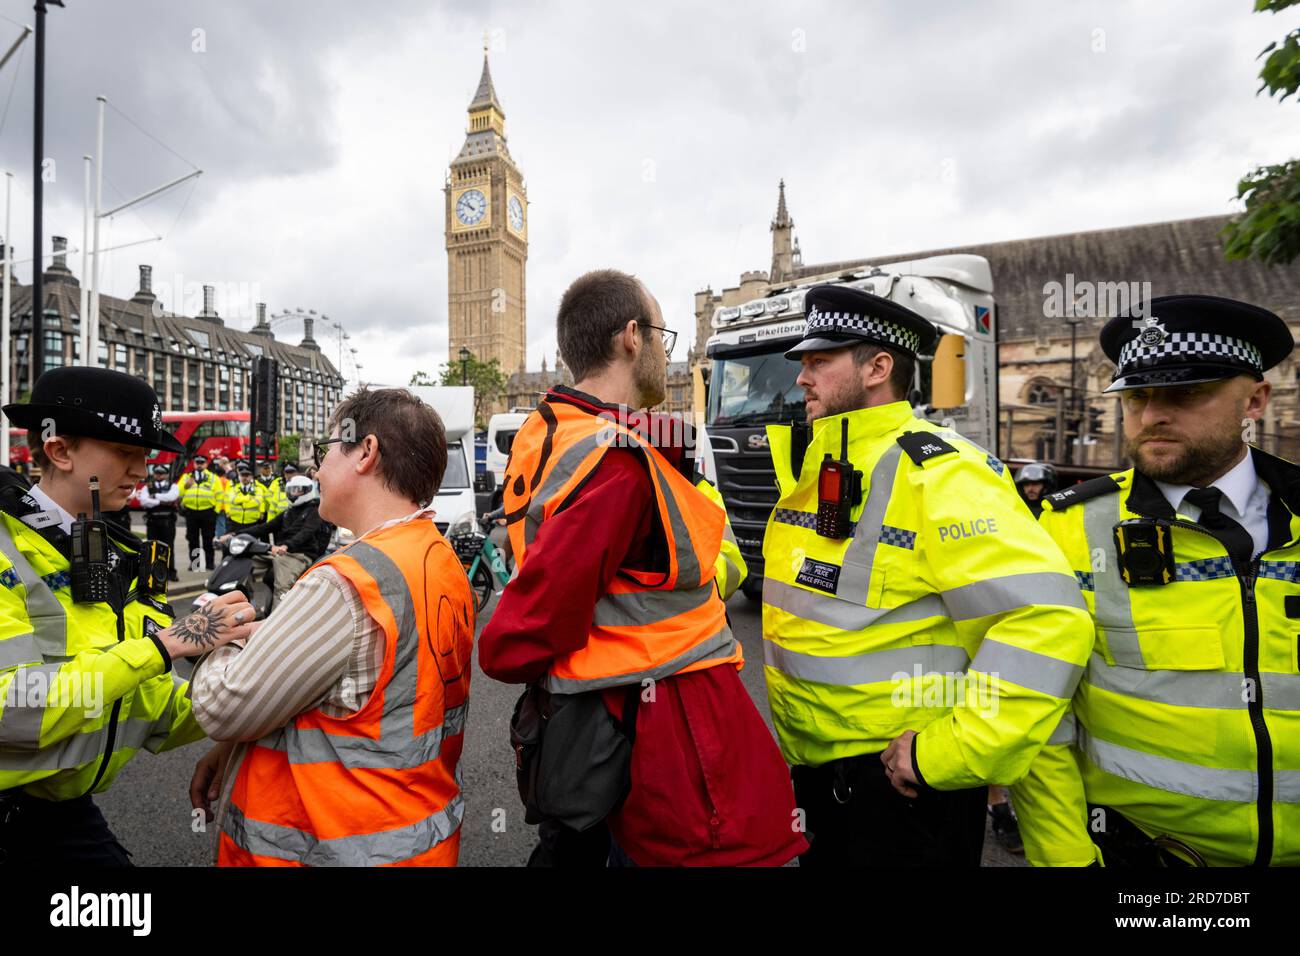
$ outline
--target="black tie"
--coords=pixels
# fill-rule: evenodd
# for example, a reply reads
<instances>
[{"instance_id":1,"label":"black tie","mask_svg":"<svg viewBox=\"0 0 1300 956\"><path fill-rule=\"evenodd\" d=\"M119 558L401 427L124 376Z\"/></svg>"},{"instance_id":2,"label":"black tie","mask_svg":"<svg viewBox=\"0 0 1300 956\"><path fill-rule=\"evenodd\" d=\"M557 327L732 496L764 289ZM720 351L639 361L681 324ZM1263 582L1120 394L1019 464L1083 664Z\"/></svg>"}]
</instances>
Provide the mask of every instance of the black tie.
<instances>
[{"instance_id":1,"label":"black tie","mask_svg":"<svg viewBox=\"0 0 1300 956\"><path fill-rule=\"evenodd\" d=\"M1254 545L1252 537L1241 524L1221 512L1222 492L1216 486L1207 488L1194 489L1186 494L1184 500L1192 503L1201 509L1199 523L1213 532L1218 539L1226 546L1230 556L1235 563L1242 564L1249 563L1254 553Z\"/></svg>"}]
</instances>

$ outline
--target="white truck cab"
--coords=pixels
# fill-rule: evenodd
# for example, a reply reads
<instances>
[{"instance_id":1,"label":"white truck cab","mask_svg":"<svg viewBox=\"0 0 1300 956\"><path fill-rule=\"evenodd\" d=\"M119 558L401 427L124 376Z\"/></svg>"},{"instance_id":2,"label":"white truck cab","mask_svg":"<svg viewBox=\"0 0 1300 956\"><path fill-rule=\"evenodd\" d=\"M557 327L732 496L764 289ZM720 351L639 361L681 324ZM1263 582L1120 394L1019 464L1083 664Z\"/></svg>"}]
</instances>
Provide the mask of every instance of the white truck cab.
<instances>
[{"instance_id":1,"label":"white truck cab","mask_svg":"<svg viewBox=\"0 0 1300 956\"><path fill-rule=\"evenodd\" d=\"M447 440L447 465L442 482L434 498L435 524L445 534L451 524L469 515L471 519L477 516L474 481L474 389L468 386L408 386L407 390L435 409L443 421Z\"/></svg>"},{"instance_id":2,"label":"white truck cab","mask_svg":"<svg viewBox=\"0 0 1300 956\"><path fill-rule=\"evenodd\" d=\"M766 524L777 499L765 425L805 420L803 389L794 383L801 365L783 354L804 335L804 297L811 286L833 284L862 289L905 306L933 322L942 334L933 356L920 356L911 399L917 415L946 426L997 456L997 329L991 270L983 256L955 254L887 264L851 272L809 277L754 301L715 310L706 351L709 360L703 434L698 436L698 466L721 493L750 574L743 587L747 596L756 599L761 595L763 563L761 551Z\"/></svg>"},{"instance_id":3,"label":"white truck cab","mask_svg":"<svg viewBox=\"0 0 1300 956\"><path fill-rule=\"evenodd\" d=\"M498 487L503 482L513 440L515 436L528 416L528 412L513 408L510 412L493 414L488 423L486 464L487 470L495 474Z\"/></svg>"}]
</instances>

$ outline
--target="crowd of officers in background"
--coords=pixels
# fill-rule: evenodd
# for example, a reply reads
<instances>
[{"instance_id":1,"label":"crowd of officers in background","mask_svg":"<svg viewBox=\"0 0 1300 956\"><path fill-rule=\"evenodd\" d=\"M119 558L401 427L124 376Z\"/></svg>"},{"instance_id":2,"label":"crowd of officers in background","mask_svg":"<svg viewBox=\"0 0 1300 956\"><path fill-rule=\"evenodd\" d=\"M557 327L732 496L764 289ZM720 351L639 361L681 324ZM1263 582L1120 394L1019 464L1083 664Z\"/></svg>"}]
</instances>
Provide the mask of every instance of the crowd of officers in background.
<instances>
[{"instance_id":1,"label":"crowd of officers in background","mask_svg":"<svg viewBox=\"0 0 1300 956\"><path fill-rule=\"evenodd\" d=\"M215 567L215 543L224 536L237 534L273 520L289 508L290 503L285 487L290 480L303 473L293 461L283 463L279 476L274 473L275 465L271 460L260 460L256 476L249 462L242 460L232 463L229 458L218 456L209 461L206 455L198 454L191 459L191 468L173 482L169 465L159 463L152 466L150 478L138 491L134 501L145 513L147 538L170 542L174 541L178 516L185 517L186 551L183 560L194 568L210 571ZM129 531L129 505L120 512L120 523ZM169 580L177 581L173 548ZM309 468L305 475L312 479L315 468Z\"/></svg>"}]
</instances>

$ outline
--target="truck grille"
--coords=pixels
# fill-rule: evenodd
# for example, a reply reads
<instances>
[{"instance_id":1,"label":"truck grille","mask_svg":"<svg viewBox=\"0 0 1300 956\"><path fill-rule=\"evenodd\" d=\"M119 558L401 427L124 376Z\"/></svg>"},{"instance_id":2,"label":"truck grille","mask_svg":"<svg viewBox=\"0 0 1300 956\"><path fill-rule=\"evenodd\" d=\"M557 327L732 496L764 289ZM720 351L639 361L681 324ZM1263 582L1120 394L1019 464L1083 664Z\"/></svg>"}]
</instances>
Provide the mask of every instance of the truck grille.
<instances>
[{"instance_id":1,"label":"truck grille","mask_svg":"<svg viewBox=\"0 0 1300 956\"><path fill-rule=\"evenodd\" d=\"M762 542L767 522L778 500L774 471L768 453L764 450L753 452L725 453L715 452L714 459L717 470L719 490L723 497L737 542L748 567L751 579L761 577L763 569Z\"/></svg>"}]
</instances>

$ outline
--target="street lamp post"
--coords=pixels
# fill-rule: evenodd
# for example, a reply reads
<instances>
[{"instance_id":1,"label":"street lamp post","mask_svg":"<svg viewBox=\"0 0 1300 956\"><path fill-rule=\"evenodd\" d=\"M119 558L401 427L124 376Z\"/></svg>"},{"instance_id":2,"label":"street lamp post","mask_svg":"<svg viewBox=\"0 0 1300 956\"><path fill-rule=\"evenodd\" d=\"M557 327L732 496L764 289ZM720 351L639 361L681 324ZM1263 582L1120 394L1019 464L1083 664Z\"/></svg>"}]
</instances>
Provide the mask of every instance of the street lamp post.
<instances>
[{"instance_id":1,"label":"street lamp post","mask_svg":"<svg viewBox=\"0 0 1300 956\"><path fill-rule=\"evenodd\" d=\"M33 381L43 372L44 354L43 329L44 295L42 270L43 230L43 181L44 125L45 21L48 5L63 7L63 0L36 0L34 103L33 120L33 249L34 260L32 285L29 350Z\"/></svg>"},{"instance_id":2,"label":"street lamp post","mask_svg":"<svg viewBox=\"0 0 1300 956\"><path fill-rule=\"evenodd\" d=\"M462 346L459 351L459 355L462 365L462 386L468 386L468 363L472 356L471 351L466 347Z\"/></svg>"},{"instance_id":3,"label":"street lamp post","mask_svg":"<svg viewBox=\"0 0 1300 956\"><path fill-rule=\"evenodd\" d=\"M1081 320L1079 316L1071 315L1066 319L1071 329L1070 384L1069 395L1069 405L1070 415L1067 419L1067 423L1071 421L1077 422L1078 416L1076 373L1077 359L1076 355L1077 339L1077 331ZM1073 440L1065 441L1066 451L1065 462L1074 463ZM1061 435L1063 440L1067 436Z\"/></svg>"}]
</instances>

